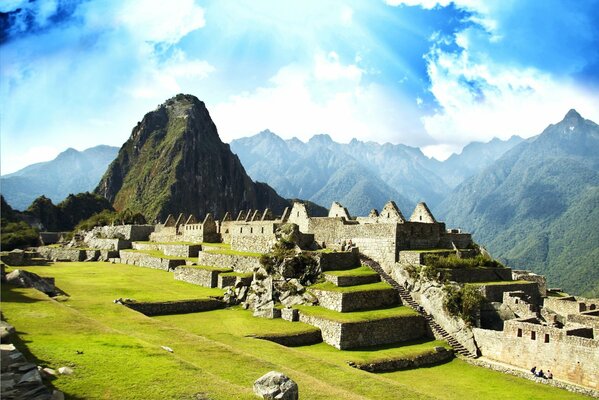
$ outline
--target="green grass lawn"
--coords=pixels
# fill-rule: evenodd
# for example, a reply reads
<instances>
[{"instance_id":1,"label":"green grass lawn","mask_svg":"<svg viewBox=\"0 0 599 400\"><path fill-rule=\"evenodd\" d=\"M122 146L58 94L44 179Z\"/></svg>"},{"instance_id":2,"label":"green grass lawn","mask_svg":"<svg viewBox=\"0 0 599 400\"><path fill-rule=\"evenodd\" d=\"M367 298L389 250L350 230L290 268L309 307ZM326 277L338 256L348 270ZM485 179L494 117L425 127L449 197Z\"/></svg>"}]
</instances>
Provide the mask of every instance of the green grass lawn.
<instances>
[{"instance_id":1,"label":"green grass lawn","mask_svg":"<svg viewBox=\"0 0 599 400\"><path fill-rule=\"evenodd\" d=\"M370 268L366 266L362 265L362 266L355 268L347 270L342 270L326 271L325 274L332 276L366 276L379 275L375 271Z\"/></svg>"},{"instance_id":2,"label":"green grass lawn","mask_svg":"<svg viewBox=\"0 0 599 400\"><path fill-rule=\"evenodd\" d=\"M388 357L392 354L408 354L429 349L432 342L412 343L396 348L382 348L371 351L340 351L324 344L294 348L288 348L268 341L245 337L252 334L301 332L313 328L304 324L254 318L250 312L237 307L200 313L150 318L111 301L117 297L126 297L149 301L202 298L223 292L174 280L171 272L107 263L57 263L49 266L19 267L42 275L55 277L57 286L71 296L55 301L32 289L17 289L3 284L1 309L8 321L16 327L21 339L17 346L30 352L33 361L55 368L69 364L75 371L75 375L58 377L52 383L72 399L196 399L201 392L211 399L255 399L252 389L253 381L271 369L286 373L298 383L302 399L497 399L578 399L582 396L470 365L458 360L434 367L383 374L372 374L349 367L345 361ZM173 354L162 350L160 346L172 347Z\"/></svg>"},{"instance_id":3,"label":"green grass lawn","mask_svg":"<svg viewBox=\"0 0 599 400\"><path fill-rule=\"evenodd\" d=\"M373 291L386 290L393 289L391 285L386 282L379 282L367 284L340 287L330 282L326 282L315 284L310 286L309 289L313 289L346 293L358 292Z\"/></svg>"}]
</instances>

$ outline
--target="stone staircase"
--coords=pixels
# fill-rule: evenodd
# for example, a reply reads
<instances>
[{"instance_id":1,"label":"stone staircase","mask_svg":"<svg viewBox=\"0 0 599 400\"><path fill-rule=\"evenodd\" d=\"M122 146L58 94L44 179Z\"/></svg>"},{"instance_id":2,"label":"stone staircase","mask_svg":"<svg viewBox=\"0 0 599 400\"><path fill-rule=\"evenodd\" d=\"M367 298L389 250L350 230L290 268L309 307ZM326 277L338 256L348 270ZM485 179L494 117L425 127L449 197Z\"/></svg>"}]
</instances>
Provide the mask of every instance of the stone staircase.
<instances>
[{"instance_id":1,"label":"stone staircase","mask_svg":"<svg viewBox=\"0 0 599 400\"><path fill-rule=\"evenodd\" d=\"M408 306L420 313L425 319L430 329L434 332L441 338L447 341L458 354L464 357L473 359L478 357L478 355L474 354L468 350L457 340L438 324L431 315L426 312L412 297L406 288L400 284L387 273L383 269L377 262L369 258L362 256L361 261L363 264L368 266L378 273L384 281L391 285L398 292L403 304Z\"/></svg>"}]
</instances>

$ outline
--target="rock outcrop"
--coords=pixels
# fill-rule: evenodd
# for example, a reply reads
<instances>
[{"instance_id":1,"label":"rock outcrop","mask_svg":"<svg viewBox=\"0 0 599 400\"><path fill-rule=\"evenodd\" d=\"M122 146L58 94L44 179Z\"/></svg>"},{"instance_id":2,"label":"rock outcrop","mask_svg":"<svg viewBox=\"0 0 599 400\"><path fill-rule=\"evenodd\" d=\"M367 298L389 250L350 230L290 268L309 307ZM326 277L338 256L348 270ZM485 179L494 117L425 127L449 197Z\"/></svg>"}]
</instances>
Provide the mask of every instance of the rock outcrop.
<instances>
[{"instance_id":1,"label":"rock outcrop","mask_svg":"<svg viewBox=\"0 0 599 400\"><path fill-rule=\"evenodd\" d=\"M158 219L163 220L170 214L176 215L182 213L200 216L210 213L221 217L227 211L236 213L243 209L269 209L280 214L289 203L266 184L252 181L236 155L232 153L228 144L221 142L216 128L203 102L191 95L178 94L147 114L134 128L128 141L122 146L115 161L111 164L95 191L108 199L117 210L127 209L144 214L148 220Z\"/></svg>"},{"instance_id":2,"label":"rock outcrop","mask_svg":"<svg viewBox=\"0 0 599 400\"><path fill-rule=\"evenodd\" d=\"M6 280L7 284L19 287L29 288L33 288L38 290L46 294L51 295L55 295L56 289L53 283L53 279L45 279L34 273L29 272L24 270L19 270L17 269L6 275Z\"/></svg>"},{"instance_id":3,"label":"rock outcrop","mask_svg":"<svg viewBox=\"0 0 599 400\"><path fill-rule=\"evenodd\" d=\"M254 382L254 393L258 396L264 399L275 400L273 399L290 400L297 400L299 397L298 385L291 379L282 373L274 371L270 371Z\"/></svg>"}]
</instances>

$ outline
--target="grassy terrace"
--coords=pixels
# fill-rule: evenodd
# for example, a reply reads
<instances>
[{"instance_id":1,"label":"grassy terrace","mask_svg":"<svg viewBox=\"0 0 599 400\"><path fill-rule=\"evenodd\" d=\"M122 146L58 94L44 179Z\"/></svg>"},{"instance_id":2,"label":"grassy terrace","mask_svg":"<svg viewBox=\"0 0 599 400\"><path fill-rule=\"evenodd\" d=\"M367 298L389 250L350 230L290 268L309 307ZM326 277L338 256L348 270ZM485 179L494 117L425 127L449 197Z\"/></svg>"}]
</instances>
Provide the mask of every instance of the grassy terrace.
<instances>
[{"instance_id":1,"label":"grassy terrace","mask_svg":"<svg viewBox=\"0 0 599 400\"><path fill-rule=\"evenodd\" d=\"M349 312L337 312L318 306L295 306L304 314L343 323L358 322L363 322L372 320L396 317L401 317L416 316L420 314L408 307L400 306L383 309Z\"/></svg>"},{"instance_id":2,"label":"grassy terrace","mask_svg":"<svg viewBox=\"0 0 599 400\"><path fill-rule=\"evenodd\" d=\"M466 397L476 399L582 399L582 396L467 364L457 359L435 367L381 374L372 374L349 367L345 361L390 358L403 353L408 355L429 348L434 342L410 343L398 348L379 348L371 350L340 351L324 344L293 348L287 348L271 342L245 337L250 334L291 333L314 329L301 323L253 318L250 312L237 307L200 313L150 318L111 302L117 297L128 297L143 301L158 301L202 298L223 292L173 280L171 272L107 263L58 263L48 266L19 267L42 275L55 277L57 285L71 296L55 301L33 289L19 289L2 284L2 313L15 326L21 339L16 346L29 352L32 361L55 368L69 364L75 370L75 375L58 377L53 384L73 399L198 399L200 394L211 399L255 399L252 389L253 381L270 370L280 370L297 381L303 399L461 399ZM159 346L170 346L175 352L167 353Z\"/></svg>"},{"instance_id":3,"label":"grassy terrace","mask_svg":"<svg viewBox=\"0 0 599 400\"><path fill-rule=\"evenodd\" d=\"M364 276L379 275L370 268L363 265L357 268L346 270L342 270L326 271L325 274L332 276Z\"/></svg>"},{"instance_id":4,"label":"grassy terrace","mask_svg":"<svg viewBox=\"0 0 599 400\"><path fill-rule=\"evenodd\" d=\"M185 257L169 256L158 250L141 250L129 249L121 250L121 251L128 252L147 254L147 255L158 258L176 260L182 260L197 261L197 257Z\"/></svg>"},{"instance_id":5,"label":"grassy terrace","mask_svg":"<svg viewBox=\"0 0 599 400\"><path fill-rule=\"evenodd\" d=\"M393 289L392 286L385 282L379 282L368 284L350 286L342 287L337 286L330 282L325 282L309 286L309 289L314 289L319 290L339 292L345 293L360 292L373 291L386 290Z\"/></svg>"}]
</instances>

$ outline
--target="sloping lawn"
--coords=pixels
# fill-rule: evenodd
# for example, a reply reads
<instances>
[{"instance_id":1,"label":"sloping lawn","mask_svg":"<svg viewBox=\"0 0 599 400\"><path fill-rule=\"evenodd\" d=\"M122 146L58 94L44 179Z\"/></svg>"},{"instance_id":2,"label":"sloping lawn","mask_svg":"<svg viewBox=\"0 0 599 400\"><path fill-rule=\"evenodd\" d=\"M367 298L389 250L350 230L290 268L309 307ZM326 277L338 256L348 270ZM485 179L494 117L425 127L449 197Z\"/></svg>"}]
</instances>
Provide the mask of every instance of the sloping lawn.
<instances>
[{"instance_id":1,"label":"sloping lawn","mask_svg":"<svg viewBox=\"0 0 599 400\"><path fill-rule=\"evenodd\" d=\"M20 348L26 347L37 358L37 362L56 368L65 365L71 365L76 373L71 376L59 376L53 384L73 399L255 399L252 390L253 381L270 370L280 370L298 382L302 399L497 399L577 399L582 397L571 393L469 365L457 360L436 367L382 374L372 374L349 367L344 361L370 356L367 351L340 351L324 344L289 349L272 342L245 337L252 334L298 332L314 328L298 323L253 318L250 312L238 307L201 313L150 318L112 302L114 298L125 297L150 301L200 298L223 293L218 289L210 289L174 280L171 272L105 263L58 263L50 266L25 268L41 275L56 277L56 285L70 296L55 301L32 289L16 289L2 284L2 313L17 329L21 337ZM393 353L417 351L431 344L427 342L412 344L401 349L381 348L372 353L379 358ZM173 354L163 350L161 346L173 348Z\"/></svg>"}]
</instances>

